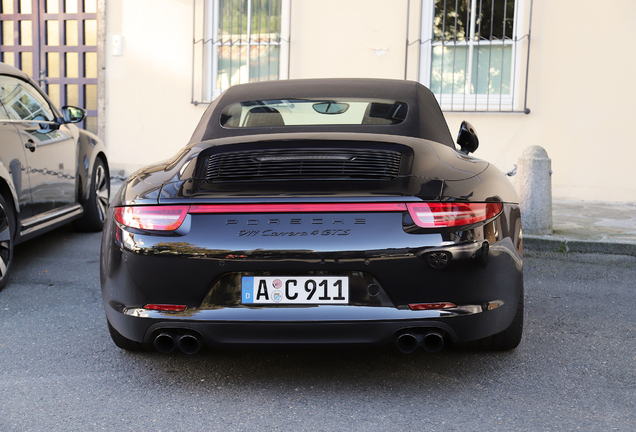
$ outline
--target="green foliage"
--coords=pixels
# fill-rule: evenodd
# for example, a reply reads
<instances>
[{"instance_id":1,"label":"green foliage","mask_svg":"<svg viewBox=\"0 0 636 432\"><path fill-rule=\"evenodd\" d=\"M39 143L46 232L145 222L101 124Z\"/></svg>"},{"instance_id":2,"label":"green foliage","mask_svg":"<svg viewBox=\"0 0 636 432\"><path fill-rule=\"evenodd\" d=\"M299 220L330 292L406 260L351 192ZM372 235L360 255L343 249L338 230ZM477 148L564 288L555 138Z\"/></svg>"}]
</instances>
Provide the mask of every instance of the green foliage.
<instances>
[{"instance_id":1,"label":"green foliage","mask_svg":"<svg viewBox=\"0 0 636 432\"><path fill-rule=\"evenodd\" d=\"M220 0L219 12L222 19L219 22L219 37L223 39L229 36L235 36L231 39L238 39L242 36L246 38L250 36L253 41L262 38L266 40L272 39L271 35L275 34L277 39L280 33L281 0ZM250 32L248 36L248 23Z\"/></svg>"},{"instance_id":2,"label":"green foliage","mask_svg":"<svg viewBox=\"0 0 636 432\"><path fill-rule=\"evenodd\" d=\"M493 40L512 39L515 13L515 0L477 0L476 5L475 35L481 40ZM471 0L435 0L434 41L466 41L470 38L471 12L470 14Z\"/></svg>"}]
</instances>

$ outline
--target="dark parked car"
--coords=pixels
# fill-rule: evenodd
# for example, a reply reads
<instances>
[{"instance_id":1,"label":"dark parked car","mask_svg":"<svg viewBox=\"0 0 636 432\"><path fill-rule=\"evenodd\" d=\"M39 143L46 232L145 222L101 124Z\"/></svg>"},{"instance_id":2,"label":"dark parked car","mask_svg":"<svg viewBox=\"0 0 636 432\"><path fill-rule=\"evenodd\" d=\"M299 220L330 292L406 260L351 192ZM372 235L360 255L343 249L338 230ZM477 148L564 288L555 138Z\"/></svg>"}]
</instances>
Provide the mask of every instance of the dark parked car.
<instances>
[{"instance_id":1,"label":"dark parked car","mask_svg":"<svg viewBox=\"0 0 636 432\"><path fill-rule=\"evenodd\" d=\"M110 181L107 159L104 146L96 136L73 125L84 120L85 112L82 108L66 106L59 110L53 105L45 93L24 73L13 67L0 63L0 290L7 284L11 268L14 245L72 221L80 230L102 230L108 204Z\"/></svg>"},{"instance_id":2,"label":"dark parked car","mask_svg":"<svg viewBox=\"0 0 636 432\"><path fill-rule=\"evenodd\" d=\"M192 354L205 345L213 348L238 344L392 344L405 353L420 347L432 352L449 345L498 350L514 349L521 341L524 305L520 211L515 191L505 176L494 166L468 155L478 147L477 137L469 123L461 124L457 150L436 100L429 90L416 82L366 79L276 81L232 86L209 106L188 144L171 159L139 170L126 181L110 205L101 249L101 276L103 301L111 337L119 348L137 350L153 346L162 353L177 349Z\"/></svg>"}]
</instances>

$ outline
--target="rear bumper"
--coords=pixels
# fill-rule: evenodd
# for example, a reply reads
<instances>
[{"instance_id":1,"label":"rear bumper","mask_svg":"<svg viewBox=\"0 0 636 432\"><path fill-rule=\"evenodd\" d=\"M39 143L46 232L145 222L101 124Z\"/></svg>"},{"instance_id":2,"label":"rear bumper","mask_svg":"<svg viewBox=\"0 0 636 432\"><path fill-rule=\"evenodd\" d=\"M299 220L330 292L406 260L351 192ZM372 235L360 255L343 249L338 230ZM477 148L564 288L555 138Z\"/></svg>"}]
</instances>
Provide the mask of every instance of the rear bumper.
<instances>
[{"instance_id":1,"label":"rear bumper","mask_svg":"<svg viewBox=\"0 0 636 432\"><path fill-rule=\"evenodd\" d=\"M340 236L342 229L329 229L307 236L256 237L241 228L227 228L242 222L248 225L252 220L231 216L215 229L203 229L203 221L188 220L189 232L165 236L124 230L109 219L103 237L101 263L102 295L108 320L119 333L132 341L150 343L162 330L198 333L208 345L259 344L388 344L402 332L438 329L448 341L469 342L501 332L512 323L523 289L520 230L520 220L513 213L517 206L507 206L501 216L485 225L462 231L410 235L402 229L402 214L363 214L368 227L357 223L359 215L303 215L309 226L320 216L322 222L351 223L350 235ZM274 305L263 307L241 305L240 275L318 275L347 276L350 284L350 301L349 305L293 306ZM409 310L409 303L452 302L458 308L428 311ZM161 312L143 309L148 303L187 305L185 312ZM272 215L270 220L282 223L285 215ZM371 286L378 292L372 295Z\"/></svg>"},{"instance_id":2,"label":"rear bumper","mask_svg":"<svg viewBox=\"0 0 636 432\"><path fill-rule=\"evenodd\" d=\"M161 312L137 308L125 309L121 312L107 308L107 319L126 337L134 341L151 343L158 334L165 331L185 331L198 333L209 346L240 344L266 345L271 344L292 344L303 345L326 344L353 344L384 345L392 343L401 334L407 332L417 333L427 330L439 330L448 341L463 342L482 338L503 330L509 326L517 306L497 301L472 305L464 305L449 309L426 311L416 311L386 307L342 306L279 307L254 308L250 307L237 307L213 309L202 309L190 308L183 312Z\"/></svg>"}]
</instances>

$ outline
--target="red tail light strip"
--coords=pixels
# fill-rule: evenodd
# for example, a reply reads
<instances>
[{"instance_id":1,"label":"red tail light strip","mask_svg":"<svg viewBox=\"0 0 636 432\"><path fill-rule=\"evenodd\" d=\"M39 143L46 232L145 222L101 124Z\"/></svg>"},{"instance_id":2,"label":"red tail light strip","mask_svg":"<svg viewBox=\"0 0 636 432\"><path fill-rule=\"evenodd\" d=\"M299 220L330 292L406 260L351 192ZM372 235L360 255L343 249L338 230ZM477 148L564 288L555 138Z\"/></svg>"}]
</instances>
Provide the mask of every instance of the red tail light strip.
<instances>
[{"instance_id":1,"label":"red tail light strip","mask_svg":"<svg viewBox=\"0 0 636 432\"><path fill-rule=\"evenodd\" d=\"M492 218L501 212L503 207L502 203L465 203L441 202L425 203L316 203L294 204L290 203L268 204L221 204L185 205L132 206L115 208L114 216L116 221L125 226L139 229L161 231L174 231L180 227L188 213L192 214L289 213L369 212L408 212L416 225L423 228L453 227L474 224Z\"/></svg>"},{"instance_id":2,"label":"red tail light strip","mask_svg":"<svg viewBox=\"0 0 636 432\"><path fill-rule=\"evenodd\" d=\"M322 212L403 212L407 210L406 204L402 203L324 203L302 204L224 204L202 205L192 205L189 212L193 214L202 213L299 213Z\"/></svg>"}]
</instances>

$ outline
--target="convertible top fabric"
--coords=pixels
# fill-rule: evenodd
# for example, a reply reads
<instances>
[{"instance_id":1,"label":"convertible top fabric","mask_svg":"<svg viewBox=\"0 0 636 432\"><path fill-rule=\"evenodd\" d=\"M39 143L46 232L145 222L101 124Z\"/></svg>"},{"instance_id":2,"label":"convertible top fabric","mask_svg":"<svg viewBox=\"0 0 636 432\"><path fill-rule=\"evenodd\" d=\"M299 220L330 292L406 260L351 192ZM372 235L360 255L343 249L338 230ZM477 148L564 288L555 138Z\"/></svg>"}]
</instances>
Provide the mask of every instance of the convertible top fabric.
<instances>
[{"instance_id":1,"label":"convertible top fabric","mask_svg":"<svg viewBox=\"0 0 636 432\"><path fill-rule=\"evenodd\" d=\"M454 142L451 136L446 122L434 96L427 88L417 82L402 80L342 78L344 79L313 79L272 81L237 85L233 86L221 94L206 110L190 141L192 143L219 138L269 133L320 132L339 132L385 134L420 138L437 142L455 148ZM230 104L256 100L285 99L301 99L304 98L368 98L394 100L407 103L408 107L407 117L402 123L394 125L353 125L301 126L238 128L226 128L221 126L220 119L222 110Z\"/></svg>"}]
</instances>

